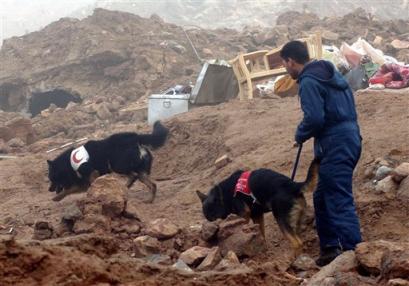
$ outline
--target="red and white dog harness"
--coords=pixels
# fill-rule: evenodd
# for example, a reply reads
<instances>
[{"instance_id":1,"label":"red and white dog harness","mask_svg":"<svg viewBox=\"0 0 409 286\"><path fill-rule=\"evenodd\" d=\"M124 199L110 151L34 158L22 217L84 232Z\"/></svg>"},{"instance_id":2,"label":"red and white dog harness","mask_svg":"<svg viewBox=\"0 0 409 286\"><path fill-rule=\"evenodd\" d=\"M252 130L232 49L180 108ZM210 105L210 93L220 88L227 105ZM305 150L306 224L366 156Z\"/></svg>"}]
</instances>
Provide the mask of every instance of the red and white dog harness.
<instances>
[{"instance_id":1,"label":"red and white dog harness","mask_svg":"<svg viewBox=\"0 0 409 286\"><path fill-rule=\"evenodd\" d=\"M251 174L250 170L242 173L236 184L234 192L234 196L238 195L237 194L237 193L241 193L245 195L249 196L253 199L253 203L257 202L257 200L253 193L252 192L249 186L249 178Z\"/></svg>"},{"instance_id":2,"label":"red and white dog harness","mask_svg":"<svg viewBox=\"0 0 409 286\"><path fill-rule=\"evenodd\" d=\"M72 151L70 155L70 162L73 169L73 170L77 172L80 166L84 163L88 162L90 157L87 151L84 146L80 146Z\"/></svg>"}]
</instances>

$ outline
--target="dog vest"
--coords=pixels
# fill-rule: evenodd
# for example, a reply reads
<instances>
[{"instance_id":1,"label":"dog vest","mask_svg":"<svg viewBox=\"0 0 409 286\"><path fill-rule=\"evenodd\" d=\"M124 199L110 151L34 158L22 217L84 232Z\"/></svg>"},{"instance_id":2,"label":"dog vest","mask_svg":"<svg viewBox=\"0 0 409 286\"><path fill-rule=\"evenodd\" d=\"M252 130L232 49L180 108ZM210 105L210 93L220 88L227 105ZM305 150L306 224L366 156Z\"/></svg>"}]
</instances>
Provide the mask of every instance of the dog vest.
<instances>
[{"instance_id":1,"label":"dog vest","mask_svg":"<svg viewBox=\"0 0 409 286\"><path fill-rule=\"evenodd\" d=\"M234 196L238 195L237 194L237 193L241 193L245 195L249 196L253 199L253 203L257 202L257 200L253 193L252 192L249 186L249 178L251 174L250 170L242 173L236 184L234 192Z\"/></svg>"},{"instance_id":2,"label":"dog vest","mask_svg":"<svg viewBox=\"0 0 409 286\"><path fill-rule=\"evenodd\" d=\"M80 166L84 163L88 162L89 160L89 155L87 151L84 146L80 146L72 151L70 155L70 162L73 169L73 170L77 172Z\"/></svg>"}]
</instances>

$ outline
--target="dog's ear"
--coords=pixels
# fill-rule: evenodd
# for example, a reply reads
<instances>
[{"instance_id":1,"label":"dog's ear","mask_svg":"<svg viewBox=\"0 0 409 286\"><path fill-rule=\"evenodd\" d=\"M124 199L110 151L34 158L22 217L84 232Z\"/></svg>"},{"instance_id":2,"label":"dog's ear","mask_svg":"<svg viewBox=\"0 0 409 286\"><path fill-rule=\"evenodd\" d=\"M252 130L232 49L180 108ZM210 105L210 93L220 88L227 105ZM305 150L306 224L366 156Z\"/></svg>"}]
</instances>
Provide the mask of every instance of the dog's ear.
<instances>
[{"instance_id":1,"label":"dog's ear","mask_svg":"<svg viewBox=\"0 0 409 286\"><path fill-rule=\"evenodd\" d=\"M206 200L207 196L207 195L204 194L199 191L196 191L196 192L198 196L202 203L204 200Z\"/></svg>"}]
</instances>

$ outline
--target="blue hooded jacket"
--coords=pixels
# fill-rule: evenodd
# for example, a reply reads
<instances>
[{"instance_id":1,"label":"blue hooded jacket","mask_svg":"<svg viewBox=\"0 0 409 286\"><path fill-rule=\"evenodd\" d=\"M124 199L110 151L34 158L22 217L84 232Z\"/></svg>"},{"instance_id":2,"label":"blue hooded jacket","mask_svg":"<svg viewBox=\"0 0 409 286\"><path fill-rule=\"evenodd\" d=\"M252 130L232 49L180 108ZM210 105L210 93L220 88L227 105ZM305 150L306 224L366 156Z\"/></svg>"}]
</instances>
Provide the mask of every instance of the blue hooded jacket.
<instances>
[{"instance_id":1,"label":"blue hooded jacket","mask_svg":"<svg viewBox=\"0 0 409 286\"><path fill-rule=\"evenodd\" d=\"M357 122L357 116L353 94L347 82L335 68L332 63L322 60L309 62L304 68L298 78L301 107L304 113L304 117L297 129L295 139L297 143L302 143L314 136L318 140L325 136L348 130L355 130L359 132L359 128Z\"/></svg>"}]
</instances>

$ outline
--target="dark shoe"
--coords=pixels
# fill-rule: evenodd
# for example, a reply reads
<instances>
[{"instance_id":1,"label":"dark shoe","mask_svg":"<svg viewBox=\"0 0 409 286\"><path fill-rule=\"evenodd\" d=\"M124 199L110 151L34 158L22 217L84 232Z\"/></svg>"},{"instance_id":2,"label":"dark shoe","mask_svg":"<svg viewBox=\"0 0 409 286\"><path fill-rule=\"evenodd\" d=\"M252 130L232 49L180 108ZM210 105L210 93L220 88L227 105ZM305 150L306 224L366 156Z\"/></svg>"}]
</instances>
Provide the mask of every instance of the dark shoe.
<instances>
[{"instance_id":1,"label":"dark shoe","mask_svg":"<svg viewBox=\"0 0 409 286\"><path fill-rule=\"evenodd\" d=\"M322 267L330 263L331 262L338 256L342 253L342 250L338 247L330 247L322 250L320 256L316 261L317 266Z\"/></svg>"}]
</instances>

